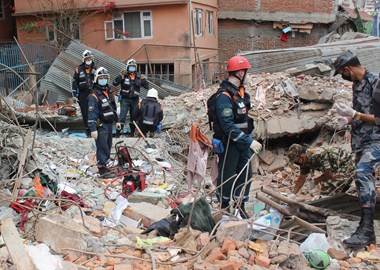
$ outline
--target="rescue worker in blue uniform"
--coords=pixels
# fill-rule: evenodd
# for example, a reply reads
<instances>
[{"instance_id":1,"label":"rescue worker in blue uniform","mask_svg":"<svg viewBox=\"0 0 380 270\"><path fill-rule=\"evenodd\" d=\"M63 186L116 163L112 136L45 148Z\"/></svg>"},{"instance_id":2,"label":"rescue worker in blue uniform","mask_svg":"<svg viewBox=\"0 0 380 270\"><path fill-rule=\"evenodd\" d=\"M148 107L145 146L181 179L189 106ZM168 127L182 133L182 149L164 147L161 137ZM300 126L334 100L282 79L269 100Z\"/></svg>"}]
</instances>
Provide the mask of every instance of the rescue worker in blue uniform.
<instances>
[{"instance_id":1,"label":"rescue worker in blue uniform","mask_svg":"<svg viewBox=\"0 0 380 270\"><path fill-rule=\"evenodd\" d=\"M96 154L100 175L104 175L107 171L107 164L109 160L112 146L112 126L114 122L117 122L118 118L116 110L116 106L115 99L108 85L110 75L109 77L108 71L104 67L100 67L95 71L94 86L91 94L88 98L89 113L88 118L88 126L91 131L91 137L95 139L96 143Z\"/></svg>"},{"instance_id":2,"label":"rescue worker in blue uniform","mask_svg":"<svg viewBox=\"0 0 380 270\"><path fill-rule=\"evenodd\" d=\"M252 176L252 171L251 166L247 166L241 175L236 179L234 178L227 182L226 180L239 173L247 163L252 154L251 149L257 154L261 151L262 145L250 136L253 130L253 120L248 117L248 111L251 107L249 94L245 90L244 86L247 76L247 70L251 67L247 59L241 56L234 56L228 61L227 68L229 77L222 82L218 91L215 104L216 116L216 121L213 122L214 138L221 141L224 147L224 152L219 153L218 172L218 176L217 183L219 187L222 184L218 191L221 198L221 208L228 208L230 200L237 201L240 196L243 196L242 204L239 205L240 211L240 215L244 218L248 218L245 209L244 204L248 199L250 187L250 182L245 187L243 195L242 192L246 177L250 180ZM231 189L234 196L231 198Z\"/></svg>"},{"instance_id":3,"label":"rescue worker in blue uniform","mask_svg":"<svg viewBox=\"0 0 380 270\"><path fill-rule=\"evenodd\" d=\"M341 116L338 120L340 127L350 123L351 125L351 142L352 152L355 153L356 159L355 182L359 199L361 206L361 219L359 226L349 239L344 240L343 243L350 247L359 248L376 243L373 223L374 219L376 200L376 189L374 172L380 161L380 82L378 74L371 73L363 66L361 65L357 55L350 51L347 51L338 56L334 63L335 69L335 75L340 74L343 79L353 82L352 88L353 92L353 107L347 105L339 102L336 106L337 113Z\"/></svg>"},{"instance_id":4,"label":"rescue worker in blue uniform","mask_svg":"<svg viewBox=\"0 0 380 270\"><path fill-rule=\"evenodd\" d=\"M86 49L82 54L82 62L75 70L73 77L72 86L72 90L74 97L78 99L79 104L81 111L83 121L86 131L87 136L90 137L90 131L88 127L88 97L90 93L93 86L94 76L96 68L94 62L94 56L92 52Z\"/></svg>"},{"instance_id":5,"label":"rescue worker in blue uniform","mask_svg":"<svg viewBox=\"0 0 380 270\"><path fill-rule=\"evenodd\" d=\"M137 62L133 59L127 60L126 70L124 71L114 79L113 84L115 86L121 85L121 89L119 93L120 110L120 114L119 121L116 126L117 134L116 132L116 137L119 137L124 126L127 115L129 111L130 119L130 123L129 125L132 135L135 131L135 127L132 122L133 120L133 113L139 103L140 91L141 86L147 89L149 88L149 83L144 76L137 72Z\"/></svg>"},{"instance_id":6,"label":"rescue worker in blue uniform","mask_svg":"<svg viewBox=\"0 0 380 270\"><path fill-rule=\"evenodd\" d=\"M151 134L155 132L160 132L162 126L161 122L163 119L163 112L161 104L158 103L158 93L156 89L153 88L148 91L146 99L143 99L138 105L134 113L133 118L137 123L143 134L146 135L149 131Z\"/></svg>"}]
</instances>

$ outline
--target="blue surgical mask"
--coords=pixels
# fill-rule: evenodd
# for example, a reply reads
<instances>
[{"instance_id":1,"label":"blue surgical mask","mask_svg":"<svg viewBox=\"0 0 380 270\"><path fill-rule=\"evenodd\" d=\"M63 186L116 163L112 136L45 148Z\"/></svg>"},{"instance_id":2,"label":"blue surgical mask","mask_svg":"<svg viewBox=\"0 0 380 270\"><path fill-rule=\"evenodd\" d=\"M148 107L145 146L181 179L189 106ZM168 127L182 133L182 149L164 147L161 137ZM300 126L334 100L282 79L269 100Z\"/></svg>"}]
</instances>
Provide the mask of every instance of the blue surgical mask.
<instances>
[{"instance_id":1,"label":"blue surgical mask","mask_svg":"<svg viewBox=\"0 0 380 270\"><path fill-rule=\"evenodd\" d=\"M128 71L131 72L135 72L136 70L137 69L133 66L132 66L128 68Z\"/></svg>"},{"instance_id":2,"label":"blue surgical mask","mask_svg":"<svg viewBox=\"0 0 380 270\"><path fill-rule=\"evenodd\" d=\"M99 79L98 82L99 85L102 86L106 86L108 82L108 80L106 79Z\"/></svg>"}]
</instances>

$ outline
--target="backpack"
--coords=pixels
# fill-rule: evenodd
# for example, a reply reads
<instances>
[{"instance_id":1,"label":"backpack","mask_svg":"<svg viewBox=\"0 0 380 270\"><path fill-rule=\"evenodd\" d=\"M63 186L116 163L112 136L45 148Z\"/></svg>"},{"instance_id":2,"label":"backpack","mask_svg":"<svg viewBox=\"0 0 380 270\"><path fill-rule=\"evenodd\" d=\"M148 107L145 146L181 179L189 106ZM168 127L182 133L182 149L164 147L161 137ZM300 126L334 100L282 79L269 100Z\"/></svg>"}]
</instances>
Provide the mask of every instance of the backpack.
<instances>
[{"instance_id":1,"label":"backpack","mask_svg":"<svg viewBox=\"0 0 380 270\"><path fill-rule=\"evenodd\" d=\"M144 100L142 103L142 123L146 125L155 126L158 124L158 114L160 111L160 106L157 102L149 101Z\"/></svg>"},{"instance_id":2,"label":"backpack","mask_svg":"<svg viewBox=\"0 0 380 270\"><path fill-rule=\"evenodd\" d=\"M207 101L207 112L208 120L210 131L215 131L215 126L213 129L213 123L216 122L217 122L216 107L216 99L222 92L226 92L231 98L231 94L227 90L219 88L216 92L211 95Z\"/></svg>"}]
</instances>

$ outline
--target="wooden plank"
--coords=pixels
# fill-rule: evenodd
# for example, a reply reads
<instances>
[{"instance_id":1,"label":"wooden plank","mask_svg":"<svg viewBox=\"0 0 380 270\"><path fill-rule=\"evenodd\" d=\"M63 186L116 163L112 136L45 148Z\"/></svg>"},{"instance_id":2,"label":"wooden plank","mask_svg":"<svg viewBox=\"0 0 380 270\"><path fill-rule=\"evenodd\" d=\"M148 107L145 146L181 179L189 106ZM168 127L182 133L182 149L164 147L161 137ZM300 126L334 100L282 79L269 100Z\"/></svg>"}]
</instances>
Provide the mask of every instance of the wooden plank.
<instances>
[{"instance_id":1,"label":"wooden plank","mask_svg":"<svg viewBox=\"0 0 380 270\"><path fill-rule=\"evenodd\" d=\"M17 270L35 270L34 264L25 249L22 241L14 224L12 219L9 218L2 222L1 229L1 234L3 238L6 245L8 251Z\"/></svg>"},{"instance_id":2,"label":"wooden plank","mask_svg":"<svg viewBox=\"0 0 380 270\"><path fill-rule=\"evenodd\" d=\"M26 156L27 156L28 146L30 142L31 136L31 129L28 129L28 131L24 141L23 147L23 151L21 156L17 174L13 191L13 197L17 197L18 195L18 189L20 185L21 181L21 178L25 164Z\"/></svg>"}]
</instances>

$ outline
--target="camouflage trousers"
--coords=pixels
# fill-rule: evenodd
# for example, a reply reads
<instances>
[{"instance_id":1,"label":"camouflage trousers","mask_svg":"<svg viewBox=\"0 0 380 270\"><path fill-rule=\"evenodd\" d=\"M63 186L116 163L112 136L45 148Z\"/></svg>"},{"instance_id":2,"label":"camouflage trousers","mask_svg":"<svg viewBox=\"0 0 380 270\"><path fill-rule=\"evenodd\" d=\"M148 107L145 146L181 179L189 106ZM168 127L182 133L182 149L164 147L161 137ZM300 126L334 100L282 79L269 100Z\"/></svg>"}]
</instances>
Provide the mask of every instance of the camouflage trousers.
<instances>
[{"instance_id":1,"label":"camouflage trousers","mask_svg":"<svg viewBox=\"0 0 380 270\"><path fill-rule=\"evenodd\" d=\"M376 189L375 178L374 173L376 168L380 163L380 144L374 144L367 146L360 152L356 153L356 163L355 182L358 194L359 199L362 207L369 207L375 210L376 200Z\"/></svg>"}]
</instances>

